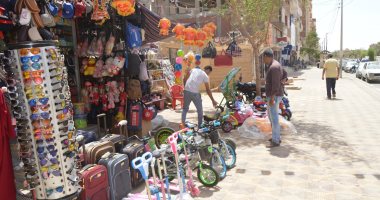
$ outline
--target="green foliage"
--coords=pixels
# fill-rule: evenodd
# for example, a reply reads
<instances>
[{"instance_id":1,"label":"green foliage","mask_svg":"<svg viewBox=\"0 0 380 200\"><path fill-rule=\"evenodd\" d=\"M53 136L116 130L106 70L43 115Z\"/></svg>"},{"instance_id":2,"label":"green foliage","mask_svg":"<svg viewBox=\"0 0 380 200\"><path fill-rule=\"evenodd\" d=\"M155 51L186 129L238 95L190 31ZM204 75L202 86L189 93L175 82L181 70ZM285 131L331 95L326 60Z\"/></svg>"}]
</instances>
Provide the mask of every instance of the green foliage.
<instances>
[{"instance_id":1,"label":"green foliage","mask_svg":"<svg viewBox=\"0 0 380 200\"><path fill-rule=\"evenodd\" d=\"M369 48L368 51L368 56L370 61L374 61L375 59L375 50L371 48Z\"/></svg>"},{"instance_id":2,"label":"green foliage","mask_svg":"<svg viewBox=\"0 0 380 200\"><path fill-rule=\"evenodd\" d=\"M343 50L343 58L347 58L360 59L366 57L368 53L367 50L359 49L352 50L348 49L344 49L346 50ZM337 51L333 52L333 55L337 57L340 57L340 51Z\"/></svg>"},{"instance_id":3,"label":"green foliage","mask_svg":"<svg viewBox=\"0 0 380 200\"><path fill-rule=\"evenodd\" d=\"M380 56L380 42L377 43L373 44L370 45L371 50L372 49L374 49L375 53L376 56Z\"/></svg>"},{"instance_id":4,"label":"green foliage","mask_svg":"<svg viewBox=\"0 0 380 200\"><path fill-rule=\"evenodd\" d=\"M304 55L308 55L313 58L318 59L319 59L320 52L319 47L319 42L320 38L319 38L317 33L315 29L314 29L307 35L306 40L304 43L303 47L301 49L301 54Z\"/></svg>"}]
</instances>

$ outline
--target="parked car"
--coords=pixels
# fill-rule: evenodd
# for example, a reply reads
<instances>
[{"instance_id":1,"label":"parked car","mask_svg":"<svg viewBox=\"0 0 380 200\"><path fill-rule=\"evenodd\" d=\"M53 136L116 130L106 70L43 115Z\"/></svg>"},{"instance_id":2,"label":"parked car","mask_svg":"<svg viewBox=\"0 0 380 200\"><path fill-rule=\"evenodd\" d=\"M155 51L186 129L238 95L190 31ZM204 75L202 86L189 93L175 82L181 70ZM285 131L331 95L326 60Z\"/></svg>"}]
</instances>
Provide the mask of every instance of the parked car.
<instances>
[{"instance_id":1,"label":"parked car","mask_svg":"<svg viewBox=\"0 0 380 200\"><path fill-rule=\"evenodd\" d=\"M380 62L370 62L363 68L362 73L363 80L365 80L369 83L376 80L380 80Z\"/></svg>"},{"instance_id":2,"label":"parked car","mask_svg":"<svg viewBox=\"0 0 380 200\"><path fill-rule=\"evenodd\" d=\"M345 66L343 68L344 71L348 73L351 72L355 71L356 67L357 69L358 63L354 61L350 61L348 62L347 62Z\"/></svg>"},{"instance_id":3,"label":"parked car","mask_svg":"<svg viewBox=\"0 0 380 200\"><path fill-rule=\"evenodd\" d=\"M367 62L363 62L359 63L358 69L356 71L356 78L362 78L362 72L364 68L367 64Z\"/></svg>"}]
</instances>

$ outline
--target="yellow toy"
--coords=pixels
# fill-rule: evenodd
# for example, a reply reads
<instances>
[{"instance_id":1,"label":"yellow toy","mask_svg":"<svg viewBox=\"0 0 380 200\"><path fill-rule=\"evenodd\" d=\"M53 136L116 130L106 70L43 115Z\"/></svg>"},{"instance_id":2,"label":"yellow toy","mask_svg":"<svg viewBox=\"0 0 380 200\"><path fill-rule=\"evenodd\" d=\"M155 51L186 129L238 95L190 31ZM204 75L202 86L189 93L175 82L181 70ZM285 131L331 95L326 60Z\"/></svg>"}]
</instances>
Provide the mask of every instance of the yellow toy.
<instances>
[{"instance_id":1,"label":"yellow toy","mask_svg":"<svg viewBox=\"0 0 380 200\"><path fill-rule=\"evenodd\" d=\"M169 29L171 25L171 21L170 20L166 18L161 18L163 19L160 19L158 26L160 29L160 33L158 34L165 36L167 36L169 33Z\"/></svg>"},{"instance_id":2,"label":"yellow toy","mask_svg":"<svg viewBox=\"0 0 380 200\"><path fill-rule=\"evenodd\" d=\"M87 76L87 75L92 76L94 74L96 66L96 58L94 56L90 56L88 60L87 66L86 64L84 67L84 75Z\"/></svg>"}]
</instances>

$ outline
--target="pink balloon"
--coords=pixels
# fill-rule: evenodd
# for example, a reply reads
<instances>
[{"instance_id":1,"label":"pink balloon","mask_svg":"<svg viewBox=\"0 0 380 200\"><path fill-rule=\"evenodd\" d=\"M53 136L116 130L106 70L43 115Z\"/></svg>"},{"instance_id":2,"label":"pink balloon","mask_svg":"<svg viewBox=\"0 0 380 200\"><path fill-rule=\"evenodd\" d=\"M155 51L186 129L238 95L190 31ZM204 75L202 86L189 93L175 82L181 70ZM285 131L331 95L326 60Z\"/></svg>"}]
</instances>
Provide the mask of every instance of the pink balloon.
<instances>
[{"instance_id":1,"label":"pink balloon","mask_svg":"<svg viewBox=\"0 0 380 200\"><path fill-rule=\"evenodd\" d=\"M183 60L183 58L181 57L177 57L176 60L177 65L178 64L182 64Z\"/></svg>"}]
</instances>

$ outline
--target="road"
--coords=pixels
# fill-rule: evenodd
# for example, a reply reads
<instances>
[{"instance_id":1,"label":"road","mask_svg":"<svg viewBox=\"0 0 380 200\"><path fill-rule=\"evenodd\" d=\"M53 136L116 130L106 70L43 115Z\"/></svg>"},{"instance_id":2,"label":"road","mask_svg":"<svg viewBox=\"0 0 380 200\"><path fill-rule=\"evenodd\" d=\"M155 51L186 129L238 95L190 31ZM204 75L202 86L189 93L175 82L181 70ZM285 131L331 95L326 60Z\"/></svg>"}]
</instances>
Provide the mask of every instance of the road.
<instances>
[{"instance_id":1,"label":"road","mask_svg":"<svg viewBox=\"0 0 380 200\"><path fill-rule=\"evenodd\" d=\"M195 199L236 200L250 200L287 199L291 200L328 199L347 200L351 199L376 200L380 199L380 130L379 126L380 118L380 90L376 89L379 85L373 86L350 75L346 75L337 82L337 100L326 100L325 83L321 79L321 70L316 68L311 68L298 72L299 78L294 84L303 88L299 90L288 90L293 116L292 120L299 133L291 135L282 135L282 146L270 149L266 147L267 140L242 139L237 131L226 135L235 138L238 144L237 152L238 158L236 167L228 172L227 177L214 188L201 187L202 194ZM178 123L180 118L180 111L165 110L161 113L171 122ZM211 111L211 102L207 96L203 96L205 111ZM197 118L192 107L193 112L189 113L189 119L193 121ZM221 98L220 93L217 98Z\"/></svg>"}]
</instances>

